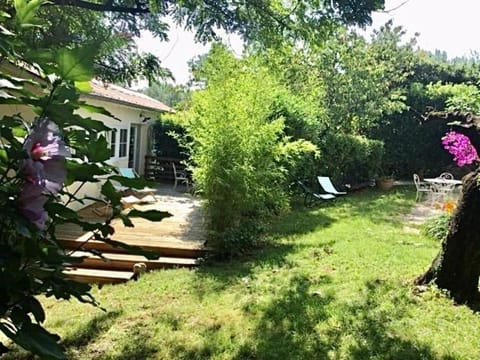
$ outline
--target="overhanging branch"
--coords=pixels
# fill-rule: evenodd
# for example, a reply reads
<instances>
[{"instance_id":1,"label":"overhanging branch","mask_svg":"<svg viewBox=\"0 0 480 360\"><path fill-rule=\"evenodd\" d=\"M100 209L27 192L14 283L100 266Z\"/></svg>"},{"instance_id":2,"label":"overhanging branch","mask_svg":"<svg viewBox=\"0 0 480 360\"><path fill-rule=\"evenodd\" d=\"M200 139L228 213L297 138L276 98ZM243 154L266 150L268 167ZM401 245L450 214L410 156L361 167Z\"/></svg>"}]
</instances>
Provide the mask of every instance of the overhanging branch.
<instances>
[{"instance_id":1,"label":"overhanging branch","mask_svg":"<svg viewBox=\"0 0 480 360\"><path fill-rule=\"evenodd\" d=\"M135 14L143 14L150 13L149 7L137 7L117 6L113 5L113 1L108 1L104 3L95 3L87 1L81 0L51 0L49 5L70 6L77 7L86 9L94 11L105 12L111 12Z\"/></svg>"}]
</instances>

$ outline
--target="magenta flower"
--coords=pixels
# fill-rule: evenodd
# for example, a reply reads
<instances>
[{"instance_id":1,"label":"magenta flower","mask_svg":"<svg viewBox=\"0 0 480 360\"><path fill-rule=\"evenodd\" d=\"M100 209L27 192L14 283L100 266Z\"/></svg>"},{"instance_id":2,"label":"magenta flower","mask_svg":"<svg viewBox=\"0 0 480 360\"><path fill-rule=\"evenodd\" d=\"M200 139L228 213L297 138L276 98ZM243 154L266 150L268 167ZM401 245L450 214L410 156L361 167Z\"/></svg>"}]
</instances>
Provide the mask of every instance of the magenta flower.
<instances>
[{"instance_id":1,"label":"magenta flower","mask_svg":"<svg viewBox=\"0 0 480 360\"><path fill-rule=\"evenodd\" d=\"M18 199L19 209L24 216L34 223L43 230L47 217L44 207L47 200L47 195L54 195L58 193L63 186L66 176L65 157L69 155L64 143L59 134L59 130L56 124L51 121L47 118L43 118L36 120L31 132L25 141L24 145L24 149L27 153L28 158L22 162L20 170L24 177L25 181L22 191Z\"/></svg>"},{"instance_id":2,"label":"magenta flower","mask_svg":"<svg viewBox=\"0 0 480 360\"><path fill-rule=\"evenodd\" d=\"M454 160L458 166L463 166L480 160L478 156L477 151L471 143L469 138L462 134L458 133L454 131L449 131L442 139L442 143L444 148L450 153L454 156Z\"/></svg>"}]
</instances>

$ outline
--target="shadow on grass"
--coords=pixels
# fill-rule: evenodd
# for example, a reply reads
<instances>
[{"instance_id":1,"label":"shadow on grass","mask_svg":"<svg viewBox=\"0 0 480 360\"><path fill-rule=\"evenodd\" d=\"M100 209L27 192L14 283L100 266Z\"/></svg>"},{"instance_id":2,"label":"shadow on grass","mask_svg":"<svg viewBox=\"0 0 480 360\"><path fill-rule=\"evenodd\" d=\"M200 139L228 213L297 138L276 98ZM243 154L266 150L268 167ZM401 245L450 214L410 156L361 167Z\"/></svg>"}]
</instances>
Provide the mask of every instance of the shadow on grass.
<instances>
[{"instance_id":1,"label":"shadow on grass","mask_svg":"<svg viewBox=\"0 0 480 360\"><path fill-rule=\"evenodd\" d=\"M200 300L207 296L212 292L217 292L224 291L230 287L240 282L242 278L250 276L255 270L255 268L262 267L278 268L283 267L291 267L294 265L285 257L291 253L297 251L297 247L293 244L280 244L268 243L265 246L255 250L251 255L245 255L241 258L234 259L230 261L211 261L197 269L195 275L199 279L192 284L191 289Z\"/></svg>"},{"instance_id":2,"label":"shadow on grass","mask_svg":"<svg viewBox=\"0 0 480 360\"><path fill-rule=\"evenodd\" d=\"M342 198L342 203L338 202L338 206L334 212L334 216L339 217L345 216L365 218L376 223L387 222L392 225L399 226L403 226L404 221L402 215L408 213L414 204L415 193L410 189L403 187L397 187L387 192L376 189L367 189L353 193Z\"/></svg>"},{"instance_id":3,"label":"shadow on grass","mask_svg":"<svg viewBox=\"0 0 480 360\"><path fill-rule=\"evenodd\" d=\"M135 360L156 359L155 355L159 350L152 344L151 339L154 335L148 327L140 323L132 326L125 335L125 338L129 340L124 344L117 355L105 357L100 357L99 360Z\"/></svg>"},{"instance_id":4,"label":"shadow on grass","mask_svg":"<svg viewBox=\"0 0 480 360\"><path fill-rule=\"evenodd\" d=\"M68 336L62 339L61 343L66 349L67 355L70 350L75 350L76 348L85 346L92 342L95 342L100 335L107 332L114 324L115 320L123 313L120 311L113 311L102 313L96 316L83 326L78 326L76 331ZM3 360L29 360L38 359L35 356L16 346L12 346L12 351L0 358ZM68 354L67 358L71 358Z\"/></svg>"},{"instance_id":5,"label":"shadow on grass","mask_svg":"<svg viewBox=\"0 0 480 360\"><path fill-rule=\"evenodd\" d=\"M409 340L396 334L391 324L407 315L406 310L409 304L413 301L403 289L399 289L398 285L378 280L367 282L364 297L359 301L344 306L341 310L341 324L328 332L332 349L338 350L339 344L348 336L352 339L344 351L347 351L346 357L350 359L356 359L409 360L425 359L423 360L454 359L449 356L440 356L432 351L430 347L417 341Z\"/></svg>"},{"instance_id":6,"label":"shadow on grass","mask_svg":"<svg viewBox=\"0 0 480 360\"><path fill-rule=\"evenodd\" d=\"M334 300L332 295L325 295L315 291L317 286L330 283L331 279L327 276L320 277L314 281L302 276L292 278L287 289L275 297L272 302L266 305L261 302L244 303L240 310L248 316L262 313L258 326L251 333L246 340L240 340L240 345L235 338L229 338L222 329L216 327L203 329L200 333L202 341L194 344L177 344L172 352L178 355L178 359L195 359L224 358L220 354L228 354L228 359L240 360L259 359L324 359L321 354L325 352L323 341L316 336L315 329L316 324L325 320L329 317L325 306ZM245 335L251 332L246 330Z\"/></svg>"},{"instance_id":7,"label":"shadow on grass","mask_svg":"<svg viewBox=\"0 0 480 360\"><path fill-rule=\"evenodd\" d=\"M245 277L250 275L254 268L262 267L267 268L294 267L295 265L287 256L302 250L306 247L313 247L330 246L334 243L322 243L317 246L304 244L298 241L284 241L280 242L279 239L290 236L307 234L314 231L330 226L334 220L316 209L309 208L290 212L276 219L266 237L266 241L259 247L240 257L227 261L209 261L205 264L197 269L196 274L199 280L193 288L201 299L204 294L213 291L221 291ZM215 288L206 288L203 284L206 279L214 280L215 284Z\"/></svg>"},{"instance_id":8,"label":"shadow on grass","mask_svg":"<svg viewBox=\"0 0 480 360\"><path fill-rule=\"evenodd\" d=\"M312 208L297 208L290 212L275 219L272 223L269 233L274 239L294 235L304 235L315 231L321 228L325 228L331 226L336 220L329 215L330 209L334 208L335 204L331 203L322 207Z\"/></svg>"},{"instance_id":9,"label":"shadow on grass","mask_svg":"<svg viewBox=\"0 0 480 360\"><path fill-rule=\"evenodd\" d=\"M329 314L327 306L334 301L334 295L321 293L316 287L330 283L332 279L328 276L323 276L319 281L312 283L307 277L294 277L290 284L290 289L281 294L264 310L251 339L239 349L234 359L238 360L249 359L324 359L329 348L329 343L317 335L316 328L317 324L327 321Z\"/></svg>"},{"instance_id":10,"label":"shadow on grass","mask_svg":"<svg viewBox=\"0 0 480 360\"><path fill-rule=\"evenodd\" d=\"M450 360L455 358L448 356L440 356L432 351L430 347L419 342L406 339L396 334L390 326L393 322L406 316L405 312L410 300L405 292L398 291L394 286L374 281L367 284L365 296L356 302L334 309L330 305L334 300L333 295L323 295L313 296L305 279L296 279L294 286L290 291L280 295L264 312L249 342L241 347L234 358L238 360L249 359L316 359L343 358L350 359L415 360L419 359L430 360ZM385 296L390 296L393 306L384 306Z\"/></svg>"},{"instance_id":11,"label":"shadow on grass","mask_svg":"<svg viewBox=\"0 0 480 360\"><path fill-rule=\"evenodd\" d=\"M67 349L71 347L75 348L78 347L85 346L91 342L95 342L100 335L107 332L115 323L115 320L122 315L122 311L117 310L115 311L110 311L102 313L94 317L89 321L85 325L77 327L76 331L67 337L63 338L62 343Z\"/></svg>"}]
</instances>

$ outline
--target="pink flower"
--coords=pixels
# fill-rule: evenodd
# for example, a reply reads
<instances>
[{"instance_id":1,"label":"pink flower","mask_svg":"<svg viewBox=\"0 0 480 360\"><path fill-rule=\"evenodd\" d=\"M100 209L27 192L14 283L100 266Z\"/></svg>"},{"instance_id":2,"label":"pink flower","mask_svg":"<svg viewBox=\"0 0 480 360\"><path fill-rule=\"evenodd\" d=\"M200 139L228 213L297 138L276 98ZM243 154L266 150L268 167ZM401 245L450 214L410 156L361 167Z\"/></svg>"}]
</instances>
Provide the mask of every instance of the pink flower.
<instances>
[{"instance_id":1,"label":"pink flower","mask_svg":"<svg viewBox=\"0 0 480 360\"><path fill-rule=\"evenodd\" d=\"M47 214L44 208L44 206L48 199L46 195L44 195L44 190L41 186L28 182L26 182L17 200L18 206L20 211L28 220L36 225L40 229L45 229L45 224L48 218Z\"/></svg>"},{"instance_id":2,"label":"pink flower","mask_svg":"<svg viewBox=\"0 0 480 360\"><path fill-rule=\"evenodd\" d=\"M19 208L22 214L43 230L47 217L44 207L47 200L47 195L55 195L62 189L66 176L65 157L69 155L64 143L59 134L59 130L56 124L51 121L47 118L42 118L35 121L31 132L25 141L24 148L28 157L22 163L20 169L23 175L25 182L18 200Z\"/></svg>"},{"instance_id":3,"label":"pink flower","mask_svg":"<svg viewBox=\"0 0 480 360\"><path fill-rule=\"evenodd\" d=\"M449 131L442 139L442 143L444 148L450 153L454 156L454 160L458 166L463 166L480 160L476 150L471 143L469 138L462 134L458 133L454 131Z\"/></svg>"}]
</instances>

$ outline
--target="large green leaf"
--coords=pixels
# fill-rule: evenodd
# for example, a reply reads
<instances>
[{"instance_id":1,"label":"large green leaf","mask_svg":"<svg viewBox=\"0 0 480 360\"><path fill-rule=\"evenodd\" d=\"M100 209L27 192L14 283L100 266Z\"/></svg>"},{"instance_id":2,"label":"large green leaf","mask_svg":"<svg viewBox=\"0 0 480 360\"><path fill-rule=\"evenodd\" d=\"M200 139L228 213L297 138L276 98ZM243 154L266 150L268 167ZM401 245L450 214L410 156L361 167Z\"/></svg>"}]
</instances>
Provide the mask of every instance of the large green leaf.
<instances>
[{"instance_id":1,"label":"large green leaf","mask_svg":"<svg viewBox=\"0 0 480 360\"><path fill-rule=\"evenodd\" d=\"M108 143L105 137L102 134L98 139L90 141L86 150L85 153L90 161L95 162L103 162L109 160L111 156L111 152L108 146Z\"/></svg>"},{"instance_id":2,"label":"large green leaf","mask_svg":"<svg viewBox=\"0 0 480 360\"><path fill-rule=\"evenodd\" d=\"M116 190L112 183L108 180L102 185L101 192L107 199L111 201L112 205L116 206L120 205L121 198L121 194Z\"/></svg>"},{"instance_id":3,"label":"large green leaf","mask_svg":"<svg viewBox=\"0 0 480 360\"><path fill-rule=\"evenodd\" d=\"M77 114L73 114L73 115L64 120L64 126L77 126L86 129L90 130L88 131L94 130L99 132L102 131L107 131L111 129L105 125L102 121L91 119L93 118L86 118L81 116Z\"/></svg>"},{"instance_id":4,"label":"large green leaf","mask_svg":"<svg viewBox=\"0 0 480 360\"><path fill-rule=\"evenodd\" d=\"M95 164L87 163L79 163L75 161L67 161L67 176L66 185L69 185L76 181L85 182L83 181L94 182L98 181L94 176L105 175L106 171L99 166Z\"/></svg>"},{"instance_id":5,"label":"large green leaf","mask_svg":"<svg viewBox=\"0 0 480 360\"><path fill-rule=\"evenodd\" d=\"M110 117L119 121L121 121L121 119L120 119L104 108L100 106L97 106L83 102L78 104L80 105L79 106L87 111L91 113L95 113L104 115Z\"/></svg>"},{"instance_id":6,"label":"large green leaf","mask_svg":"<svg viewBox=\"0 0 480 360\"><path fill-rule=\"evenodd\" d=\"M53 202L46 204L46 208L50 214L50 215L54 214L63 219L69 220L78 218L78 213L62 204Z\"/></svg>"},{"instance_id":7,"label":"large green leaf","mask_svg":"<svg viewBox=\"0 0 480 360\"><path fill-rule=\"evenodd\" d=\"M151 210L141 211L136 209L132 209L129 213L129 217L140 217L146 219L150 221L160 221L165 218L170 217L173 215L167 212L155 210Z\"/></svg>"},{"instance_id":8,"label":"large green leaf","mask_svg":"<svg viewBox=\"0 0 480 360\"><path fill-rule=\"evenodd\" d=\"M29 308L34 317L37 322L41 323L45 321L45 313L42 306L38 300L34 297L33 296L29 298Z\"/></svg>"},{"instance_id":9,"label":"large green leaf","mask_svg":"<svg viewBox=\"0 0 480 360\"><path fill-rule=\"evenodd\" d=\"M85 93L90 93L92 90L91 86L89 81L76 81L75 84L75 88L79 91Z\"/></svg>"},{"instance_id":10,"label":"large green leaf","mask_svg":"<svg viewBox=\"0 0 480 360\"><path fill-rule=\"evenodd\" d=\"M59 76L66 80L78 82L91 80L94 75L93 61L99 49L93 46L86 46L72 49L67 49L63 48L58 50L56 54L56 62L58 66L58 72Z\"/></svg>"},{"instance_id":11,"label":"large green leaf","mask_svg":"<svg viewBox=\"0 0 480 360\"><path fill-rule=\"evenodd\" d=\"M140 247L126 244L122 242L115 240L107 238L105 238L100 240L114 247L124 249L128 251L128 253L145 256L148 259L154 259L152 260L158 259L161 255L160 253L143 249Z\"/></svg>"},{"instance_id":12,"label":"large green leaf","mask_svg":"<svg viewBox=\"0 0 480 360\"><path fill-rule=\"evenodd\" d=\"M144 178L139 177L137 178L131 178L125 177L118 175L114 175L109 177L110 180L113 180L118 182L122 185L130 188L137 189L141 189L145 187L153 187L157 184L153 181L149 181Z\"/></svg>"},{"instance_id":13,"label":"large green leaf","mask_svg":"<svg viewBox=\"0 0 480 360\"><path fill-rule=\"evenodd\" d=\"M3 322L0 326L0 329L12 340L24 348L47 359L58 359L60 360L67 359L64 353L63 347L57 343L59 339L58 335L52 334L39 325L31 323L26 323L22 324L22 327L15 332L8 328L7 328Z\"/></svg>"},{"instance_id":14,"label":"large green leaf","mask_svg":"<svg viewBox=\"0 0 480 360\"><path fill-rule=\"evenodd\" d=\"M38 26L42 23L36 16L37 11L40 7L40 6L46 2L43 0L15 0L14 3L16 14L15 18L18 26L22 28L26 28L34 26Z\"/></svg>"}]
</instances>

